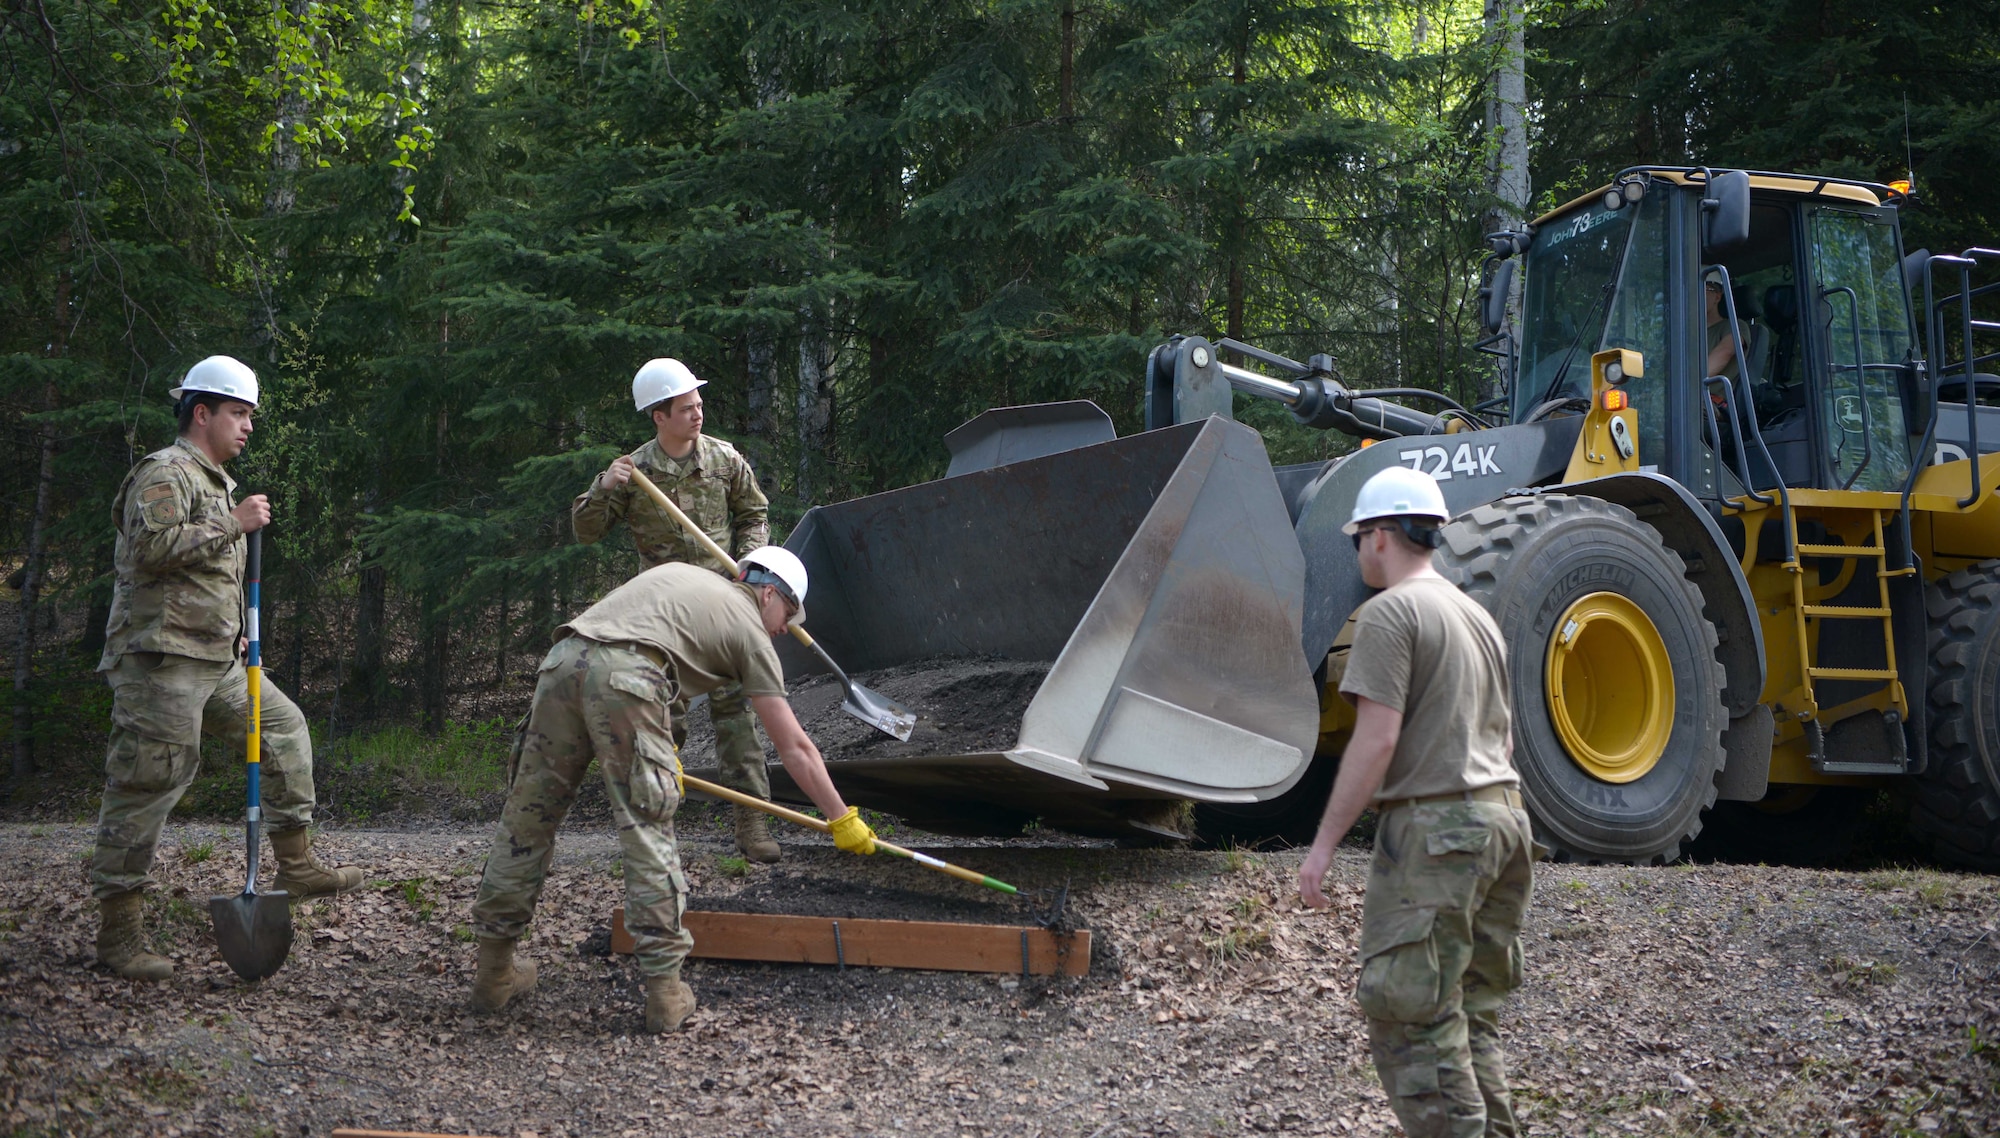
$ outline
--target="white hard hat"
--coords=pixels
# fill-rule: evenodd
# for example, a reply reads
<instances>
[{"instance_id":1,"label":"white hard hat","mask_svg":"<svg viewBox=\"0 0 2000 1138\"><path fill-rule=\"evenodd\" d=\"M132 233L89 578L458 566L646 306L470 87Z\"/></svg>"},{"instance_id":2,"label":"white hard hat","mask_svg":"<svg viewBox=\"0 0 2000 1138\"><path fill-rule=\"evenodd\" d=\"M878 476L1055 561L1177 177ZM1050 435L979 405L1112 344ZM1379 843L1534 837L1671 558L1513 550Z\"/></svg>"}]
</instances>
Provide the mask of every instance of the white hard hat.
<instances>
[{"instance_id":1,"label":"white hard hat","mask_svg":"<svg viewBox=\"0 0 2000 1138\"><path fill-rule=\"evenodd\" d=\"M1369 478L1361 489L1349 522L1342 527L1342 532L1349 535L1356 534L1361 523L1380 518L1405 516L1433 518L1440 524L1449 520L1450 516L1436 480L1428 474L1400 465L1384 468Z\"/></svg>"},{"instance_id":2,"label":"white hard hat","mask_svg":"<svg viewBox=\"0 0 2000 1138\"><path fill-rule=\"evenodd\" d=\"M746 582L752 584L773 584L791 601L798 606L798 612L787 622L794 625L802 623L805 618L804 604L808 586L807 572L802 562L795 554L781 546L765 546L752 551L740 558L739 567Z\"/></svg>"},{"instance_id":3,"label":"white hard hat","mask_svg":"<svg viewBox=\"0 0 2000 1138\"><path fill-rule=\"evenodd\" d=\"M169 390L168 395L178 400L184 393L194 392L218 394L256 407L258 403L258 385L255 371L232 356L216 355L204 359L191 367L179 385Z\"/></svg>"},{"instance_id":4,"label":"white hard hat","mask_svg":"<svg viewBox=\"0 0 2000 1138\"><path fill-rule=\"evenodd\" d=\"M633 382L633 397L637 411L645 412L657 405L702 386L707 381L699 379L681 362L672 358L656 358L643 365L635 375Z\"/></svg>"}]
</instances>

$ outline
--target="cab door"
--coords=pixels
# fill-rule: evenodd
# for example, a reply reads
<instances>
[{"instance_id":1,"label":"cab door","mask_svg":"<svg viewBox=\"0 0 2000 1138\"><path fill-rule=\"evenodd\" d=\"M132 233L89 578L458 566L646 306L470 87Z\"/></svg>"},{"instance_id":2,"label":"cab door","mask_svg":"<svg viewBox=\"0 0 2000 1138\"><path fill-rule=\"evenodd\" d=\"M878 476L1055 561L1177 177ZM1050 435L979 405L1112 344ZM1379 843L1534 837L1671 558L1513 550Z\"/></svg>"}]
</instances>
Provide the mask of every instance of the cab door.
<instances>
[{"instance_id":1,"label":"cab door","mask_svg":"<svg viewBox=\"0 0 2000 1138\"><path fill-rule=\"evenodd\" d=\"M1901 491L1910 471L1910 456L1900 381L1914 355L1914 326L1903 284L1897 228L1890 211L1835 205L1815 205L1806 210L1813 303L1807 313L1817 399L1815 405L1824 486L1836 489Z\"/></svg>"}]
</instances>

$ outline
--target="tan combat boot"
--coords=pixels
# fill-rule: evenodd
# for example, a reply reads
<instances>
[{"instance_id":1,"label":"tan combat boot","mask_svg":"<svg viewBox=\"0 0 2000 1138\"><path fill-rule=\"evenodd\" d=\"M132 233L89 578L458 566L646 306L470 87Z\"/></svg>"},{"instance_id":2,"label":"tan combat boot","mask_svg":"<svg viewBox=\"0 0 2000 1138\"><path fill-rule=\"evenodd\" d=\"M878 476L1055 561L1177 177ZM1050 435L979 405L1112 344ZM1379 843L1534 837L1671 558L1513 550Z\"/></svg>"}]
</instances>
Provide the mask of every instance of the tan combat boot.
<instances>
[{"instance_id":1,"label":"tan combat boot","mask_svg":"<svg viewBox=\"0 0 2000 1138\"><path fill-rule=\"evenodd\" d=\"M779 846L769 833L766 813L737 804L734 808L734 829L737 848L749 860L765 864L774 864L781 860L782 854Z\"/></svg>"},{"instance_id":2,"label":"tan combat boot","mask_svg":"<svg viewBox=\"0 0 2000 1138\"><path fill-rule=\"evenodd\" d=\"M645 1029L648 1033L659 1034L678 1030L696 1008L696 999L689 986L679 979L678 975L646 977L646 1020Z\"/></svg>"},{"instance_id":3,"label":"tan combat boot","mask_svg":"<svg viewBox=\"0 0 2000 1138\"><path fill-rule=\"evenodd\" d=\"M483 938L479 940L477 967L471 995L471 1007L476 1013L489 1014L501 1010L515 997L533 989L536 982L536 968L532 961L515 959L516 940Z\"/></svg>"},{"instance_id":4,"label":"tan combat boot","mask_svg":"<svg viewBox=\"0 0 2000 1138\"><path fill-rule=\"evenodd\" d=\"M169 978L174 970L170 961L147 950L143 926L144 894L134 891L100 900L100 926L96 948L98 960L119 976L136 980L157 981Z\"/></svg>"},{"instance_id":5,"label":"tan combat boot","mask_svg":"<svg viewBox=\"0 0 2000 1138\"><path fill-rule=\"evenodd\" d=\"M350 866L326 867L312 855L310 831L302 829L270 832L269 837L279 869L274 887L287 893L293 901L315 896L338 894L353 890L362 884L365 875L360 868Z\"/></svg>"}]
</instances>

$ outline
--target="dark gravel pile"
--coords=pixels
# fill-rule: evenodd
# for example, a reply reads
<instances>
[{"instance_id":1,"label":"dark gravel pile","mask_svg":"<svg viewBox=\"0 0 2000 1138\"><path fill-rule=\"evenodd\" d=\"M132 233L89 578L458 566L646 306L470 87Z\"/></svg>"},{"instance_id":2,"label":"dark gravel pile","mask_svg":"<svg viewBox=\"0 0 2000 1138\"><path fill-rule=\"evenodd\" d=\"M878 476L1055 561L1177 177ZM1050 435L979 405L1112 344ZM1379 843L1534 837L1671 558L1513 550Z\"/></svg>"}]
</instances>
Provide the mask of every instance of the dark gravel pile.
<instances>
[{"instance_id":1,"label":"dark gravel pile","mask_svg":"<svg viewBox=\"0 0 2000 1138\"><path fill-rule=\"evenodd\" d=\"M855 675L855 681L917 713L918 723L909 741L900 742L840 710L844 692L833 676L813 675L789 684L792 709L828 761L964 754L1003 750L1017 743L1022 716L1048 673L1049 663L972 658L942 658ZM693 770L713 768L713 731L704 702L690 716L688 737L683 749L683 761Z\"/></svg>"}]
</instances>

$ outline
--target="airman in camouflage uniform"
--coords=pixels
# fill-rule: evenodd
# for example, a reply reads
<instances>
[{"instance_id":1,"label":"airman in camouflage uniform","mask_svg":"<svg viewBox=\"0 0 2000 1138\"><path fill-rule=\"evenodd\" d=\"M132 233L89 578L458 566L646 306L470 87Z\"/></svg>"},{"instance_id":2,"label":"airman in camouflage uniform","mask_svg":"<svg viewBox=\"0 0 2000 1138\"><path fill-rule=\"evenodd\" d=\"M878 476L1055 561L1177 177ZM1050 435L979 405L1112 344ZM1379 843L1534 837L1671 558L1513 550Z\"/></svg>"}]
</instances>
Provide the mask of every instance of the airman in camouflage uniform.
<instances>
[{"instance_id":1,"label":"airman in camouflage uniform","mask_svg":"<svg viewBox=\"0 0 2000 1138\"><path fill-rule=\"evenodd\" d=\"M701 433L701 395L690 388L653 408L658 436L617 461L572 503L572 524L578 541L587 545L601 540L620 519L625 521L645 568L671 563L701 565L723 574L727 570L629 478L629 469L637 467L718 544L736 558L769 543L768 503L748 462L731 444ZM709 694L719 778L723 784L768 800L769 792L764 750L740 688L728 684ZM738 847L755 860L775 863L781 855L761 814L739 807L735 814ZM671 709L676 743L685 743L688 703L682 696ZM682 451L680 459L669 455L669 448Z\"/></svg>"},{"instance_id":2,"label":"airman in camouflage uniform","mask_svg":"<svg viewBox=\"0 0 2000 1138\"><path fill-rule=\"evenodd\" d=\"M1362 920L1357 1000L1367 1018L1372 1055L1394 1112L1411 1138L1473 1138L1517 1135L1497 1023L1498 1008L1523 979L1520 930L1532 889L1533 836L1511 760L1511 713L1504 646L1490 615L1432 569L1431 557L1449 515L1433 480L1400 465L1378 473L1364 486L1346 531L1354 536L1364 582L1382 591L1358 608L1339 689L1356 703L1356 721L1312 849L1300 869L1300 895L1315 907L1326 903L1321 885L1336 846L1365 804L1374 801L1378 825Z\"/></svg>"},{"instance_id":3,"label":"airman in camouflage uniform","mask_svg":"<svg viewBox=\"0 0 2000 1138\"><path fill-rule=\"evenodd\" d=\"M804 569L783 549L752 552L740 583L689 565L670 564L640 573L560 630L563 637L541 662L533 704L510 765L508 796L472 912L480 952L471 1003L479 1013L496 1012L535 985L535 965L514 955L544 886L554 840L593 758L599 760L623 854L626 927L633 935L647 994L646 1030L657 1033L677 1029L695 1007L694 995L679 976L693 940L681 924L687 891L671 820L681 800L671 710L681 699L733 683L749 693L789 772L832 822L836 844L849 852L873 853L873 833L832 788L819 753L785 704L782 672L770 639L803 611ZM797 570L790 583L763 567L769 562Z\"/></svg>"},{"instance_id":4,"label":"airman in camouflage uniform","mask_svg":"<svg viewBox=\"0 0 2000 1138\"><path fill-rule=\"evenodd\" d=\"M165 820L198 773L203 732L243 750L248 725L249 679L239 657L244 607L245 532L262 527L270 515L263 495L233 504L234 482L220 464L239 453L250 431L250 401L217 396L201 377L221 374L248 387L235 390L255 400L254 376L238 361L213 356L192 369L183 387L182 434L173 445L144 457L127 476L114 499L116 581L104 652L98 666L114 690L107 776L90 873L93 894L100 902L99 960L129 979L161 979L171 974L171 963L146 950L141 917L151 864ZM363 879L358 868L329 869L312 857L308 832L315 800L310 735L299 708L266 677L262 685L262 806L280 873L275 885L296 897L350 890Z\"/></svg>"}]
</instances>

